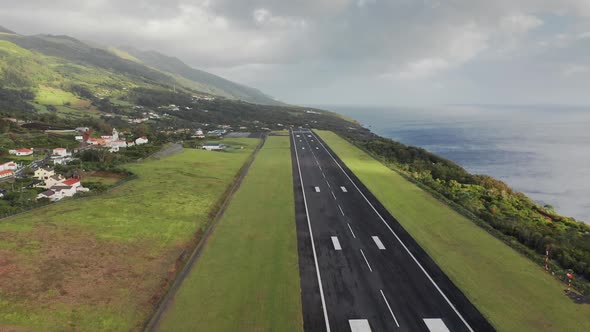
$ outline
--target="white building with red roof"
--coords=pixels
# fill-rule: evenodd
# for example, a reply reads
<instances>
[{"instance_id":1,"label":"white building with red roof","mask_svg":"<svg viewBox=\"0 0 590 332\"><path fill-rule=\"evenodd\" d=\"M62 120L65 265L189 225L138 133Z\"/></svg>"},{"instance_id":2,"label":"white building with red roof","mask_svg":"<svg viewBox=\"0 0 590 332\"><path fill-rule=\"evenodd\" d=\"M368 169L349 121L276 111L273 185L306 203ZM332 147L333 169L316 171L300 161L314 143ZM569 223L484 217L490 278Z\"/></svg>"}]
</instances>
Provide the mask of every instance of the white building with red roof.
<instances>
[{"instance_id":1,"label":"white building with red roof","mask_svg":"<svg viewBox=\"0 0 590 332\"><path fill-rule=\"evenodd\" d=\"M7 178L13 176L13 172L10 170L4 170L0 171L0 179L1 179Z\"/></svg>"},{"instance_id":2,"label":"white building with red roof","mask_svg":"<svg viewBox=\"0 0 590 332\"><path fill-rule=\"evenodd\" d=\"M71 156L71 152L68 152L66 148L54 148L53 151L53 155L56 156L64 157Z\"/></svg>"},{"instance_id":3,"label":"white building with red roof","mask_svg":"<svg viewBox=\"0 0 590 332\"><path fill-rule=\"evenodd\" d=\"M7 170L9 170L14 171L18 169L18 165L13 161L8 162L3 164L0 164L0 171Z\"/></svg>"},{"instance_id":4,"label":"white building with red roof","mask_svg":"<svg viewBox=\"0 0 590 332\"><path fill-rule=\"evenodd\" d=\"M10 150L9 149L9 154L12 154L18 156L27 156L32 155L34 151L32 149L20 148L22 149Z\"/></svg>"}]
</instances>

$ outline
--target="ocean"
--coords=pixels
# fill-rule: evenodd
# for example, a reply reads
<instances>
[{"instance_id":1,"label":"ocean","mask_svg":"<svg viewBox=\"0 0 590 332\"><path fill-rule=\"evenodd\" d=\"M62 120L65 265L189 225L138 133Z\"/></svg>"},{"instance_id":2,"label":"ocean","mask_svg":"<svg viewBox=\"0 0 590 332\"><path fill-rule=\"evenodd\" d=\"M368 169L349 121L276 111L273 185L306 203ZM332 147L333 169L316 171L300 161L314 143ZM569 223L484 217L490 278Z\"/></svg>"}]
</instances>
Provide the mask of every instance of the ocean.
<instances>
[{"instance_id":1,"label":"ocean","mask_svg":"<svg viewBox=\"0 0 590 332\"><path fill-rule=\"evenodd\" d=\"M318 107L352 117L375 133L409 145L419 146L459 164L472 173L490 175L505 182L514 189L524 193L538 203L552 205L558 213L590 223L590 107L542 106L481 106L465 105L424 108L344 106L329 106L323 105Z\"/></svg>"}]
</instances>

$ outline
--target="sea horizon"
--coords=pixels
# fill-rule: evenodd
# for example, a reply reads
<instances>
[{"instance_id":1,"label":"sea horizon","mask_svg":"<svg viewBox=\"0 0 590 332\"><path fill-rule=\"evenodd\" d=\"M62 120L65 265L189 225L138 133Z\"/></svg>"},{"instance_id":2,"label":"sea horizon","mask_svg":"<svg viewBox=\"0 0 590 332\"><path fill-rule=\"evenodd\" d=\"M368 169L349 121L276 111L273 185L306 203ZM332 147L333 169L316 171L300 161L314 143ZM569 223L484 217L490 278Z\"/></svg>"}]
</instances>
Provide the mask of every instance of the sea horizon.
<instances>
[{"instance_id":1,"label":"sea horizon","mask_svg":"<svg viewBox=\"0 0 590 332\"><path fill-rule=\"evenodd\" d=\"M503 181L515 190L524 193L540 205L552 205L557 213L581 221L590 222L590 203L584 198L590 196L590 132L586 132L585 126L590 123L590 106L576 105L533 105L448 104L436 106L373 106L351 105L308 105L351 117L376 134L410 145L422 147L431 152L453 161L472 173L488 175Z\"/></svg>"}]
</instances>

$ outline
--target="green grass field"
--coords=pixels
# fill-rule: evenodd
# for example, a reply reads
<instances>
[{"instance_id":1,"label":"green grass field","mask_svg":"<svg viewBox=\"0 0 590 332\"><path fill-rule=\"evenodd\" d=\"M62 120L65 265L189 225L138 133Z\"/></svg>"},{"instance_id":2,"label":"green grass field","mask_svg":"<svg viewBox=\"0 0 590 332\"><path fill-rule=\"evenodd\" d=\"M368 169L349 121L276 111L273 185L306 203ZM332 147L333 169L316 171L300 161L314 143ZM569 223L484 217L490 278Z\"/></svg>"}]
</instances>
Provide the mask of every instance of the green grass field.
<instances>
[{"instance_id":1,"label":"green grass field","mask_svg":"<svg viewBox=\"0 0 590 332\"><path fill-rule=\"evenodd\" d=\"M299 277L290 152L289 137L269 137L265 145L256 158L250 170L209 240L198 262L182 284L172 304L163 316L159 330L166 331L303 331L302 320Z\"/></svg>"},{"instance_id":2,"label":"green grass field","mask_svg":"<svg viewBox=\"0 0 590 332\"><path fill-rule=\"evenodd\" d=\"M215 153L199 150L190 150L165 158L127 165L128 169L137 174L137 178L102 195L78 199L70 199L9 218L0 220L0 331L75 331L121 331L138 330L150 314L155 295L161 293L162 287L175 271L176 260L189 243L199 239L194 235L210 221L211 212L259 140L253 139L234 139L244 145L246 149L223 153Z\"/></svg>"},{"instance_id":3,"label":"green grass field","mask_svg":"<svg viewBox=\"0 0 590 332\"><path fill-rule=\"evenodd\" d=\"M335 134L327 131L316 131L413 237L429 254L452 280L468 297L494 326L501 331L590 331L590 305L574 304L564 293L565 286L547 274L539 267L479 227L401 176Z\"/></svg>"}]
</instances>

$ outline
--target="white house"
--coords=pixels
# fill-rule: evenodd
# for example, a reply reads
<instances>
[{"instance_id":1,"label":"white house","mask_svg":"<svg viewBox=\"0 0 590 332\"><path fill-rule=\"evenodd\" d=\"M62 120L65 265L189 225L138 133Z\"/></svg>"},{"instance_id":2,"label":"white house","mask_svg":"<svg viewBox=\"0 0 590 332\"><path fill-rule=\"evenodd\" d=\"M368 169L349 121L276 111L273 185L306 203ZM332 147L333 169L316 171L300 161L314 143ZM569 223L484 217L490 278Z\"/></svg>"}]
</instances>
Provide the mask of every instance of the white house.
<instances>
[{"instance_id":1,"label":"white house","mask_svg":"<svg viewBox=\"0 0 590 332\"><path fill-rule=\"evenodd\" d=\"M54 148L53 151L53 155L63 157L71 156L71 153L66 150L68 149L64 148Z\"/></svg>"},{"instance_id":2,"label":"white house","mask_svg":"<svg viewBox=\"0 0 590 332\"><path fill-rule=\"evenodd\" d=\"M62 199L62 198L75 196L74 195L79 192L88 192L89 189L82 187L79 179L71 178L56 184L50 187L50 189L38 195L36 199L44 198L48 198L52 201L57 201Z\"/></svg>"},{"instance_id":3,"label":"white house","mask_svg":"<svg viewBox=\"0 0 590 332\"><path fill-rule=\"evenodd\" d=\"M57 196L53 190L47 190L37 195L36 200L46 198L50 200L51 201L56 201L62 198L57 198Z\"/></svg>"},{"instance_id":4,"label":"white house","mask_svg":"<svg viewBox=\"0 0 590 332\"><path fill-rule=\"evenodd\" d=\"M14 171L18 169L18 165L13 161L11 161L0 165L0 171L7 170L9 170Z\"/></svg>"},{"instance_id":5,"label":"white house","mask_svg":"<svg viewBox=\"0 0 590 332\"><path fill-rule=\"evenodd\" d=\"M144 136L145 137L140 137L135 140L135 144L138 145L144 144L148 143L148 138Z\"/></svg>"},{"instance_id":6,"label":"white house","mask_svg":"<svg viewBox=\"0 0 590 332\"><path fill-rule=\"evenodd\" d=\"M54 165L64 165L73 160L74 160L73 158L69 157L61 157L57 156L59 157L52 157L51 159Z\"/></svg>"},{"instance_id":7,"label":"white house","mask_svg":"<svg viewBox=\"0 0 590 332\"><path fill-rule=\"evenodd\" d=\"M41 167L34 171L34 177L40 180L46 180L55 175L55 171L52 169L48 167Z\"/></svg>"},{"instance_id":8,"label":"white house","mask_svg":"<svg viewBox=\"0 0 590 332\"><path fill-rule=\"evenodd\" d=\"M28 149L22 148L24 149L9 150L9 154L13 154L17 156L27 156L32 155L34 151L32 149Z\"/></svg>"},{"instance_id":9,"label":"white house","mask_svg":"<svg viewBox=\"0 0 590 332\"><path fill-rule=\"evenodd\" d=\"M75 178L71 178L64 181L63 180L63 184L67 186L71 186L73 188L77 190L77 189L81 187L81 184L79 179Z\"/></svg>"}]
</instances>

